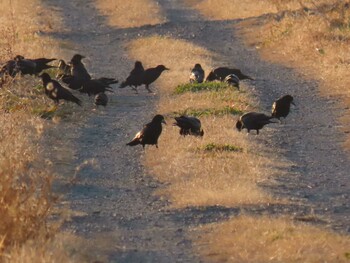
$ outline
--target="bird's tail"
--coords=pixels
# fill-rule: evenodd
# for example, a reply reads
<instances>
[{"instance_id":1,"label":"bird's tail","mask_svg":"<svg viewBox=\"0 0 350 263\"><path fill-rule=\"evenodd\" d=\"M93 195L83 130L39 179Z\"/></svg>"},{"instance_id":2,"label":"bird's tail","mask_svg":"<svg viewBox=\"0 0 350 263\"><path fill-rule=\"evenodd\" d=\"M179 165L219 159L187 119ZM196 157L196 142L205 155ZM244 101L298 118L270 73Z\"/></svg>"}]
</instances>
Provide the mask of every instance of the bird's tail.
<instances>
[{"instance_id":1,"label":"bird's tail","mask_svg":"<svg viewBox=\"0 0 350 263\"><path fill-rule=\"evenodd\" d=\"M99 79L100 81L107 85L114 84L118 83L119 82L118 80L114 78L109 78L103 77Z\"/></svg>"},{"instance_id":2,"label":"bird's tail","mask_svg":"<svg viewBox=\"0 0 350 263\"><path fill-rule=\"evenodd\" d=\"M72 94L71 101L79 105L80 106L82 106L81 101L81 100L76 97L73 95Z\"/></svg>"},{"instance_id":3,"label":"bird's tail","mask_svg":"<svg viewBox=\"0 0 350 263\"><path fill-rule=\"evenodd\" d=\"M131 146L135 146L141 143L140 142L139 140L132 140L132 141L126 144L126 145Z\"/></svg>"}]
</instances>

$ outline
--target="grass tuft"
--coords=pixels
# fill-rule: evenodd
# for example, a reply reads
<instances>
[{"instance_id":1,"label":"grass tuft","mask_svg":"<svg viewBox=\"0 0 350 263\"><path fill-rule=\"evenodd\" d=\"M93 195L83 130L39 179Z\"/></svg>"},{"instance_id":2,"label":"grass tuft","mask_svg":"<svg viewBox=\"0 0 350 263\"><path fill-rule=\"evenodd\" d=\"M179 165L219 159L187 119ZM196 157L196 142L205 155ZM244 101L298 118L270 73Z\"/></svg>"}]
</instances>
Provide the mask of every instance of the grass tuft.
<instances>
[{"instance_id":1,"label":"grass tuft","mask_svg":"<svg viewBox=\"0 0 350 263\"><path fill-rule=\"evenodd\" d=\"M229 106L226 106L222 108L202 108L198 109L188 108L184 110L173 112L169 114L171 118L172 117L184 115L197 117L210 116L222 116L231 114L236 115L240 115L244 113L240 110Z\"/></svg>"},{"instance_id":2,"label":"grass tuft","mask_svg":"<svg viewBox=\"0 0 350 263\"><path fill-rule=\"evenodd\" d=\"M209 143L204 146L205 147L200 147L199 149L206 152L243 152L243 149L244 148L229 144L223 144Z\"/></svg>"},{"instance_id":3,"label":"grass tuft","mask_svg":"<svg viewBox=\"0 0 350 263\"><path fill-rule=\"evenodd\" d=\"M234 87L224 82L206 82L204 83L191 83L181 84L177 86L174 93L177 94L182 94L186 92L191 92L210 91L218 91L226 89L233 89Z\"/></svg>"}]
</instances>

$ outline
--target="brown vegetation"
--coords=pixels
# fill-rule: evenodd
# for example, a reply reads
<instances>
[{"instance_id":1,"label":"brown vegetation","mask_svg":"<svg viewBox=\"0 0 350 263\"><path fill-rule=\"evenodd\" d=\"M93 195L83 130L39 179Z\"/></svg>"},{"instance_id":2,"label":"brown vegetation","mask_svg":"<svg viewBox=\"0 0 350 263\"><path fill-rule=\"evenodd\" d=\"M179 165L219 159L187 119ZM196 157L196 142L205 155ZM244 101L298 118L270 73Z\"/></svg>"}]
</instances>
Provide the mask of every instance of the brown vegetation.
<instances>
[{"instance_id":1,"label":"brown vegetation","mask_svg":"<svg viewBox=\"0 0 350 263\"><path fill-rule=\"evenodd\" d=\"M166 22L164 16L163 18L162 12L158 5L156 1L150 0L126 1L102 0L97 0L96 3L97 8L101 11L101 13L107 17L109 25L121 28L138 27L146 25L153 25Z\"/></svg>"},{"instance_id":2,"label":"brown vegetation","mask_svg":"<svg viewBox=\"0 0 350 263\"><path fill-rule=\"evenodd\" d=\"M211 224L204 227L194 229L194 233L199 235L196 245L200 254L211 262L237 262L242 263L247 262L281 262L285 263L294 262L348 262L350 258L350 237L344 236L302 223L293 223L290 219L286 218L256 217L242 215L224 222Z\"/></svg>"},{"instance_id":3,"label":"brown vegetation","mask_svg":"<svg viewBox=\"0 0 350 263\"><path fill-rule=\"evenodd\" d=\"M47 128L47 124L41 117L50 118L54 115L66 114L66 110L61 110L55 113L50 110L52 103L44 94L40 79L30 76L18 76L14 79L7 79L2 84L0 91L0 120L1 124L0 139L0 253L0 261L9 262L73 262L68 260L72 254L63 247L63 239L67 241L69 236L55 237L61 220L53 220L53 215L58 213L56 207L57 197L52 194L51 184L54 178L49 161L44 154L43 136ZM40 0L22 2L18 0L0 1L0 7L2 14L0 18L0 64L19 54L29 58L42 57L54 57L60 54L57 42L41 35L42 30L48 32L53 29L54 17L52 13L45 11Z\"/></svg>"}]
</instances>

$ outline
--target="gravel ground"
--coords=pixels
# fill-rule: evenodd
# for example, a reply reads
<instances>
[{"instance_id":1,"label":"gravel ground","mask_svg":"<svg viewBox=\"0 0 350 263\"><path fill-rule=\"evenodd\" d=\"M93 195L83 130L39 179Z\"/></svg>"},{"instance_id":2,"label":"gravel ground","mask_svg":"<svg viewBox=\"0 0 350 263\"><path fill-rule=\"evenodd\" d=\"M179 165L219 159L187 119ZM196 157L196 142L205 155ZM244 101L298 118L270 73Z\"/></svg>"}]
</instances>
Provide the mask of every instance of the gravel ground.
<instances>
[{"instance_id":1,"label":"gravel ground","mask_svg":"<svg viewBox=\"0 0 350 263\"><path fill-rule=\"evenodd\" d=\"M86 165L77 175L77 183L69 189L68 196L72 209L84 212L84 216L76 216L66 227L96 242L102 239L108 240L105 246L111 262L201 262L192 252L191 243L185 235L188 226L220 220L241 212L289 214L303 215L312 211L324 219L333 228L341 232L349 233L350 199L350 186L348 178L350 167L346 154L340 146L346 137L339 130L338 118L343 112L337 107L334 98L321 98L317 92L317 82L304 80L303 76L289 68L263 61L259 57L255 49L246 47L236 35L232 27L238 21L207 21L197 14L182 7L180 1L162 0L158 1L168 19L167 23L155 26L144 26L140 28L118 29L108 27L104 17L99 15L92 1L72 0L46 0L47 7L61 12L66 27L65 31L51 34L58 39L72 42L75 48L71 53L78 52L88 57L87 61L88 69L96 76L116 76L125 77L132 67L133 61L129 61L123 45L134 38L155 34L168 35L187 40L217 53L220 57L217 65L225 64L239 67L244 72L255 77L256 81L249 83L248 87L254 89L264 111L269 112L273 100L289 92L295 97L297 106L288 117L286 124L276 124L262 131L261 136L249 135L259 143L266 144L273 153L292 163L287 169L287 173L278 179L279 185L268 184L263 186L277 194L299 201L300 205L226 208L219 207L193 208L177 211L167 211L167 200L161 200L152 193L161 186L147 175L140 162L143 151L139 148L126 147L125 143L147 122L152 118L157 97L141 92L137 96L129 89L117 90L110 96L111 102L107 108L94 111L87 105L86 110L92 116L83 124L70 124L75 132L69 143L75 150L75 166L93 158L98 162L100 169ZM85 104L92 102L86 100Z\"/></svg>"}]
</instances>

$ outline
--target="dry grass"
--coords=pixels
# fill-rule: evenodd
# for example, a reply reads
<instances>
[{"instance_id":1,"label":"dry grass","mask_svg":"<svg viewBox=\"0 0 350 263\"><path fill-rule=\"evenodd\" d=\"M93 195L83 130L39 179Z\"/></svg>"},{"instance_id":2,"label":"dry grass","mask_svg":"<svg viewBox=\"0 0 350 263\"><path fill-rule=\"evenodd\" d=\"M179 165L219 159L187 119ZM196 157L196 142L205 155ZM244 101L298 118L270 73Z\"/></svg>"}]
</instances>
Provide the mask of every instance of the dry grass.
<instances>
[{"instance_id":1,"label":"dry grass","mask_svg":"<svg viewBox=\"0 0 350 263\"><path fill-rule=\"evenodd\" d=\"M191 7L196 9L203 15L207 17L212 20L223 20L240 19L260 16L264 14L272 13L276 13L280 8L281 2L284 0L274 0L262 1L258 0L254 1L248 0L184 0L182 1ZM298 6L297 1L289 1L288 4L289 7L294 9Z\"/></svg>"},{"instance_id":2,"label":"dry grass","mask_svg":"<svg viewBox=\"0 0 350 263\"><path fill-rule=\"evenodd\" d=\"M145 160L147 166L160 181L170 183L168 187L162 189L159 193L169 197L174 207L218 205L233 206L243 204L270 202L275 202L274 198L257 186L257 183L267 179L267 168L271 163L263 157L256 155L251 149L257 145L249 142L247 136L234 130L235 118L232 114L221 116L210 115L201 117L202 124L205 134L203 139L191 137L183 138L178 134L178 128L167 126L160 139L160 149L148 148ZM160 97L158 112L170 117L176 112L182 112L187 109L219 109L223 107L233 107L238 110L243 111L253 108L248 102L248 93L238 91L234 89L221 89L217 91L186 92L180 95L173 94L178 84L187 83L191 67L196 63L200 63L207 73L212 66L212 59L217 56L204 49L185 41L157 36L132 41L128 46L133 59L138 59L144 62L146 66L154 66L161 63L172 69L163 74L157 82ZM243 151L214 151L210 152L203 150L207 145L213 143L217 145L229 144L243 149ZM174 122L168 119L169 124ZM241 88L244 90L244 83Z\"/></svg>"},{"instance_id":3,"label":"dry grass","mask_svg":"<svg viewBox=\"0 0 350 263\"><path fill-rule=\"evenodd\" d=\"M53 103L45 96L39 79L31 76L19 77L12 80L7 80L2 86L0 92L0 119L1 123L0 138L0 256L0 262L71 262L76 259L62 241L69 236L55 237L62 219L57 216L58 212L55 206L58 198L52 194L51 183L54 178L49 161L44 154L43 135L47 128L47 122L38 116L50 117L69 113L69 109L61 110L55 113L49 110ZM59 27L59 21L52 12L48 12L39 0L27 1L23 6L23 1L17 0L0 1L1 14L0 21L0 62L4 62L19 54L29 58L44 57L54 57L62 54L56 41L42 36L41 31L50 32L53 28L53 23ZM52 220L54 215L57 220Z\"/></svg>"},{"instance_id":4,"label":"dry grass","mask_svg":"<svg viewBox=\"0 0 350 263\"><path fill-rule=\"evenodd\" d=\"M196 243L199 253L209 262L279 262L283 263L300 262L318 263L319 262L349 262L350 258L350 240L349 236L344 236L326 230L322 230L316 227L301 223L293 223L290 219L286 218L256 217L246 216L239 216L225 222L212 224L194 230L199 236Z\"/></svg>"},{"instance_id":5,"label":"dry grass","mask_svg":"<svg viewBox=\"0 0 350 263\"><path fill-rule=\"evenodd\" d=\"M163 23L166 21L159 6L157 2L152 0L114 1L116 0L97 0L96 5L100 12L108 18L109 25L120 28L125 28L138 27L146 25L153 25Z\"/></svg>"}]
</instances>

